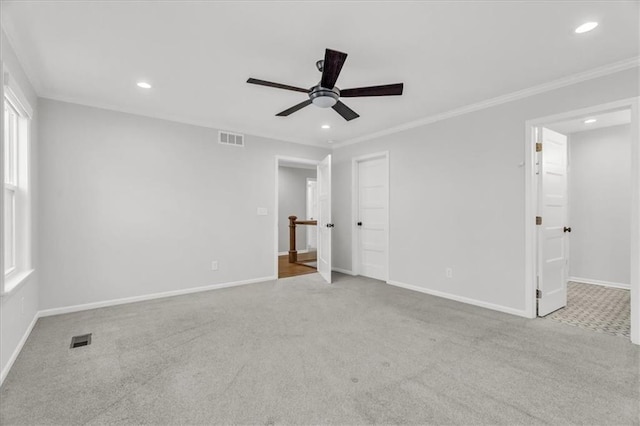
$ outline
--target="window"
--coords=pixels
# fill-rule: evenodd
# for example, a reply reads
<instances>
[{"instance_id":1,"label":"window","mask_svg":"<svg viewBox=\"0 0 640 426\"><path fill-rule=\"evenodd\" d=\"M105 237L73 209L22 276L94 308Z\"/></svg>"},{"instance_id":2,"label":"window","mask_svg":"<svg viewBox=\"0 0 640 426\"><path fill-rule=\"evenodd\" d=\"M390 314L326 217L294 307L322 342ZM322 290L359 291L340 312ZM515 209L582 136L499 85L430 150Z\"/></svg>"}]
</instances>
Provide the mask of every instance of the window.
<instances>
[{"instance_id":1,"label":"window","mask_svg":"<svg viewBox=\"0 0 640 426\"><path fill-rule=\"evenodd\" d=\"M18 149L19 129L19 114L9 101L5 99L4 106L4 169L5 173L4 180L5 184L4 195L4 261L5 277L15 271L16 247L15 237L16 231L16 194L18 191L18 157L17 153Z\"/></svg>"},{"instance_id":2,"label":"window","mask_svg":"<svg viewBox=\"0 0 640 426\"><path fill-rule=\"evenodd\" d=\"M30 229L31 225L30 216L29 172L29 129L31 110L19 89L9 84L9 76L5 73L4 97L3 102L3 154L4 176L3 210L3 254L4 276L2 292L6 294L27 278L31 271L30 258Z\"/></svg>"}]
</instances>

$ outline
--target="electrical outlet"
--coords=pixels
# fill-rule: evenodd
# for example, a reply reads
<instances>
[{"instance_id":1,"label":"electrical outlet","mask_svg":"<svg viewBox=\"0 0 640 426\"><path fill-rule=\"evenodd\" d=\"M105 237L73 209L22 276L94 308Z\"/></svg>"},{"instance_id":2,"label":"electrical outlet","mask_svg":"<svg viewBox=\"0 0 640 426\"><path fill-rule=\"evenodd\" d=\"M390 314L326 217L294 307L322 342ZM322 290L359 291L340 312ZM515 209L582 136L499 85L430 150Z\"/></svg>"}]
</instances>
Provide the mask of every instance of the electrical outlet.
<instances>
[{"instance_id":1,"label":"electrical outlet","mask_svg":"<svg viewBox=\"0 0 640 426\"><path fill-rule=\"evenodd\" d=\"M445 271L445 274L447 278L452 278L453 276L453 271L451 267L447 267Z\"/></svg>"},{"instance_id":2,"label":"electrical outlet","mask_svg":"<svg viewBox=\"0 0 640 426\"><path fill-rule=\"evenodd\" d=\"M268 209L266 208L257 208L257 215L266 216L268 213Z\"/></svg>"},{"instance_id":3,"label":"electrical outlet","mask_svg":"<svg viewBox=\"0 0 640 426\"><path fill-rule=\"evenodd\" d=\"M212 261L211 264L211 270L215 270L214 271L218 270L218 261Z\"/></svg>"}]
</instances>

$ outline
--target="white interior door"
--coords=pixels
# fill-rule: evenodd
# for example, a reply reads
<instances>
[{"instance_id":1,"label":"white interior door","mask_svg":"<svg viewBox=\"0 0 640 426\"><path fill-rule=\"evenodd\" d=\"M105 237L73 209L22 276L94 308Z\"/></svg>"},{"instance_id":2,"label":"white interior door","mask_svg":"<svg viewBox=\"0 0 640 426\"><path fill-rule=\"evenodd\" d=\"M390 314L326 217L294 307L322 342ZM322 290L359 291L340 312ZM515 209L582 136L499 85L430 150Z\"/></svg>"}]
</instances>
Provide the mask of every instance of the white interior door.
<instances>
[{"instance_id":1,"label":"white interior door","mask_svg":"<svg viewBox=\"0 0 640 426\"><path fill-rule=\"evenodd\" d=\"M318 232L317 243L317 268L322 277L329 283L331 283L332 262L331 261L331 247L332 241L331 237L333 226L331 215L331 155L329 155L319 163L317 167L317 183L318 203L317 234Z\"/></svg>"},{"instance_id":2,"label":"white interior door","mask_svg":"<svg viewBox=\"0 0 640 426\"><path fill-rule=\"evenodd\" d=\"M568 236L565 231L567 223L567 136L542 127L541 132L542 150L538 152L539 212L541 223L537 226L538 250L538 316L544 316L565 306L567 302L568 256Z\"/></svg>"},{"instance_id":3,"label":"white interior door","mask_svg":"<svg viewBox=\"0 0 640 426\"><path fill-rule=\"evenodd\" d=\"M387 257L388 243L387 239L388 213L388 172L387 168L388 162L386 157L380 157L356 162L357 168L357 219L356 228L358 244L357 263L357 274L381 280L387 280Z\"/></svg>"}]
</instances>

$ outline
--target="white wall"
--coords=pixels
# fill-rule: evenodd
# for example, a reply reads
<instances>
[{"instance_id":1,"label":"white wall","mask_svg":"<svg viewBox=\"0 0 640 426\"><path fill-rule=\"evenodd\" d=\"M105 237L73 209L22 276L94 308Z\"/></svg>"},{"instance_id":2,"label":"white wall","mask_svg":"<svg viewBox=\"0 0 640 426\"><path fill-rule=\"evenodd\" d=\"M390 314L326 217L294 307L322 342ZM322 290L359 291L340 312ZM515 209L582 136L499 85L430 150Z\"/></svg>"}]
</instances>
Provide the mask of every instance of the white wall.
<instances>
[{"instance_id":1,"label":"white wall","mask_svg":"<svg viewBox=\"0 0 640 426\"><path fill-rule=\"evenodd\" d=\"M41 203L41 257L42 261L41 310L186 289L208 285L277 276L274 263L275 154L316 160L325 156L328 150L246 135L246 148L221 145L217 143L217 130L49 100L40 99L40 132L42 136L40 161ZM257 207L267 207L268 216L257 216ZM219 271L211 271L212 260L219 261Z\"/></svg>"},{"instance_id":2,"label":"white wall","mask_svg":"<svg viewBox=\"0 0 640 426\"><path fill-rule=\"evenodd\" d=\"M33 207L32 216L32 265L36 271L24 283L10 293L1 297L0 304L0 362L1 370L0 379L3 380L20 347L21 343L25 337L38 312L38 278L40 274L38 258L37 233L37 206L38 202L37 167L31 167L31 191ZM37 96L29 80L23 70L5 33L1 30L0 41L1 45L0 58L34 110L30 131L31 135L31 148L32 164L37 164L38 150L38 136L37 132L38 110L38 101Z\"/></svg>"},{"instance_id":3,"label":"white wall","mask_svg":"<svg viewBox=\"0 0 640 426\"><path fill-rule=\"evenodd\" d=\"M630 125L622 125L569 134L570 161L569 178L569 223L572 229L570 240L570 276L589 280L604 281L628 286L630 282L630 239L631 227L629 214L631 207Z\"/></svg>"},{"instance_id":4,"label":"white wall","mask_svg":"<svg viewBox=\"0 0 640 426\"><path fill-rule=\"evenodd\" d=\"M279 210L278 252L288 252L289 248L289 222L288 217L292 215L296 216L301 220L306 220L306 214L307 178L316 178L316 170L291 167L279 166ZM307 226L298 226L296 230L296 246L297 250L302 250L307 248Z\"/></svg>"},{"instance_id":5,"label":"white wall","mask_svg":"<svg viewBox=\"0 0 640 426\"><path fill-rule=\"evenodd\" d=\"M334 152L334 266L351 271L351 184L351 159L356 156L388 150L390 154L390 281L525 316L525 217L524 180L525 120L532 119L638 95L638 69L636 68L561 88L548 92L361 143L339 147ZM453 268L453 278L447 279L444 272L447 267Z\"/></svg>"}]
</instances>

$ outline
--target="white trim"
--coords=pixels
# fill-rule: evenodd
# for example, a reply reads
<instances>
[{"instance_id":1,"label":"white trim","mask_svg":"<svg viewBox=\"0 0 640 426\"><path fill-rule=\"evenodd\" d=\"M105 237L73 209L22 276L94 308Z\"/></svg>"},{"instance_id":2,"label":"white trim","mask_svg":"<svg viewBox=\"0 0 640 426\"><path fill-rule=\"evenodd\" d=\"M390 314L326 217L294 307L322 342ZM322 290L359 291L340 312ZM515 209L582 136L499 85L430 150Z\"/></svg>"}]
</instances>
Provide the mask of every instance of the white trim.
<instances>
[{"instance_id":1,"label":"white trim","mask_svg":"<svg viewBox=\"0 0 640 426\"><path fill-rule=\"evenodd\" d=\"M131 297L71 306L43 310L36 312L32 321L0 374L0 386L8 374L39 318L69 313L125 304L183 295L238 286L257 283L265 283L271 281L277 280L277 276L272 276L210 285L199 287Z\"/></svg>"},{"instance_id":2,"label":"white trim","mask_svg":"<svg viewBox=\"0 0 640 426\"><path fill-rule=\"evenodd\" d=\"M21 351L23 347L31 333L37 321L40 317L40 312L36 312L31 322L17 346L5 366L2 370L0 374L0 386L1 386Z\"/></svg>"},{"instance_id":3,"label":"white trim","mask_svg":"<svg viewBox=\"0 0 640 426\"><path fill-rule=\"evenodd\" d=\"M18 50L14 47L18 44L14 43L13 35L9 34L5 29L3 24L0 29L11 47L11 49L14 53L18 60L17 62L20 64L28 81L34 89L36 96L39 96L39 92L40 94L43 86L41 82L28 66L29 62L23 56L22 50Z\"/></svg>"},{"instance_id":4,"label":"white trim","mask_svg":"<svg viewBox=\"0 0 640 426\"><path fill-rule=\"evenodd\" d=\"M332 267L332 271L333 271L345 274L347 275L356 276L356 275L354 272L349 270L336 267Z\"/></svg>"},{"instance_id":5,"label":"white trim","mask_svg":"<svg viewBox=\"0 0 640 426\"><path fill-rule=\"evenodd\" d=\"M640 97L631 97L593 106L564 112L536 118L535 119L527 120L527 122L534 126L538 126L558 121L565 121L586 115L590 115L633 107L634 103L639 101ZM633 113L631 117L633 122Z\"/></svg>"},{"instance_id":6,"label":"white trim","mask_svg":"<svg viewBox=\"0 0 640 426\"><path fill-rule=\"evenodd\" d=\"M306 140L284 138L278 135L270 135L260 131L260 136L272 139L306 145L322 147L330 150L392 134L462 115L499 105L539 94L581 82L601 77L640 66L640 57L637 56L571 75L542 84L475 103L466 105L446 112L429 116L382 130L331 144ZM229 128L226 126L214 124L207 120L195 120L170 114L152 113L139 108L129 108L116 106L105 103L82 100L77 98L49 93L40 90L38 93L39 97L52 100L147 117L202 127L217 129ZM233 129L249 135L255 135L250 129ZM40 87L37 83L34 87Z\"/></svg>"},{"instance_id":7,"label":"white trim","mask_svg":"<svg viewBox=\"0 0 640 426\"><path fill-rule=\"evenodd\" d=\"M387 284L398 287L426 294L472 305L522 317L530 318L525 310L520 310L491 303L443 292L429 289L396 281L388 280Z\"/></svg>"},{"instance_id":8,"label":"white trim","mask_svg":"<svg viewBox=\"0 0 640 426\"><path fill-rule=\"evenodd\" d=\"M4 94L12 105L18 110L19 114L25 116L29 119L32 119L33 115L33 109L26 97L18 85L16 84L11 76L11 73L5 65L3 69L4 74L4 78L3 82L5 87Z\"/></svg>"},{"instance_id":9,"label":"white trim","mask_svg":"<svg viewBox=\"0 0 640 426\"><path fill-rule=\"evenodd\" d=\"M27 98L13 78L11 71L3 62L0 67L2 71L2 100L6 99L19 116L18 125L19 125L18 134L19 139L16 144L17 152L17 180L14 191L15 196L14 213L14 252L15 272L12 272L12 276L4 275L0 279L0 294L5 295L10 293L22 283L32 272L32 252L33 248L32 233L32 180L33 159L31 150L32 125L33 109ZM0 155L0 172L0 176L4 176L4 149ZM9 291L5 291L5 282L14 282L19 280ZM4 210L5 202L3 194L0 203L0 211ZM4 226L0 232L4 242ZM4 127L4 119L0 127Z\"/></svg>"},{"instance_id":10,"label":"white trim","mask_svg":"<svg viewBox=\"0 0 640 426\"><path fill-rule=\"evenodd\" d=\"M525 218L525 302L527 317L536 318L536 301L535 297L537 268L536 263L537 242L535 236L536 229L535 220L537 205L537 188L535 170L535 146L534 129L547 123L566 120L574 118L622 108L630 108L632 120L631 125L631 241L630 289L631 295L631 342L640 345L640 132L639 109L640 97L633 97L595 106L525 121Z\"/></svg>"},{"instance_id":11,"label":"white trim","mask_svg":"<svg viewBox=\"0 0 640 426\"><path fill-rule=\"evenodd\" d=\"M589 284L602 286L607 287L623 289L630 290L630 284L624 283L619 283L607 281L590 279L578 277L569 277L568 280L579 283Z\"/></svg>"},{"instance_id":12,"label":"white trim","mask_svg":"<svg viewBox=\"0 0 640 426\"><path fill-rule=\"evenodd\" d=\"M351 190L352 210L351 215L352 219L351 223L352 237L352 265L353 275L359 275L359 245L357 228L359 200L358 193L359 189L358 172L358 163L374 159L381 158L385 159L386 173L386 193L385 195L387 207L386 236L386 248L385 253L386 271L386 275L383 280L388 280L390 276L389 260L390 240L390 171L390 167L389 150L364 155L352 158L351 168L352 170L352 185Z\"/></svg>"},{"instance_id":13,"label":"white trim","mask_svg":"<svg viewBox=\"0 0 640 426\"><path fill-rule=\"evenodd\" d=\"M282 159L282 161L288 163L297 163L301 165L317 166L320 162L320 160L309 159L296 157L277 155L276 156L276 161L277 159L279 163ZM294 167L290 165L289 165L285 165L282 167Z\"/></svg>"},{"instance_id":14,"label":"white trim","mask_svg":"<svg viewBox=\"0 0 640 426\"><path fill-rule=\"evenodd\" d=\"M226 288L250 284L272 281L276 280L277 276L271 276L216 284L198 287L150 294L90 303L43 310L39 312L39 317L44 317L94 309L99 308L164 298L195 293Z\"/></svg>"},{"instance_id":15,"label":"white trim","mask_svg":"<svg viewBox=\"0 0 640 426\"><path fill-rule=\"evenodd\" d=\"M532 96L582 82L640 66L640 57L634 57L575 74L528 88L457 108L443 113L433 115L376 132L334 143L332 149L338 148L419 127L458 116L485 109Z\"/></svg>"},{"instance_id":16,"label":"white trim","mask_svg":"<svg viewBox=\"0 0 640 426\"><path fill-rule=\"evenodd\" d=\"M15 266L14 269L10 274L5 275L4 284L0 298L3 298L11 295L27 281L34 271L34 269L30 269L21 271L16 271ZM5 290L8 286L9 283L10 290Z\"/></svg>"},{"instance_id":17,"label":"white trim","mask_svg":"<svg viewBox=\"0 0 640 426\"><path fill-rule=\"evenodd\" d=\"M640 119L640 97L637 97L631 104L631 115L632 119L631 128L631 205L630 254L631 261L630 282L630 297L631 311L630 319L631 327L630 338L633 343L640 345Z\"/></svg>"},{"instance_id":18,"label":"white trim","mask_svg":"<svg viewBox=\"0 0 640 426\"><path fill-rule=\"evenodd\" d=\"M4 126L4 102L6 89L5 80L9 77L5 70L6 69L4 63L0 59L0 69L2 72L0 75L1 84L0 85L0 89L2 101L2 119L0 119L0 135L1 141L0 145L3 149L0 149L0 179L4 180L5 171L4 166L5 161L4 156L4 135L5 131ZM0 240L0 245L4 245L4 211L5 207L4 192L0 196L0 209L2 220L0 220ZM0 294L4 294L4 288L5 276L4 272L5 268L4 261L4 251L0 250L1 255L0 256ZM0 32L4 31L0 26ZM1 341L1 335L0 337L0 343ZM1 371L0 375L3 374Z\"/></svg>"}]
</instances>

